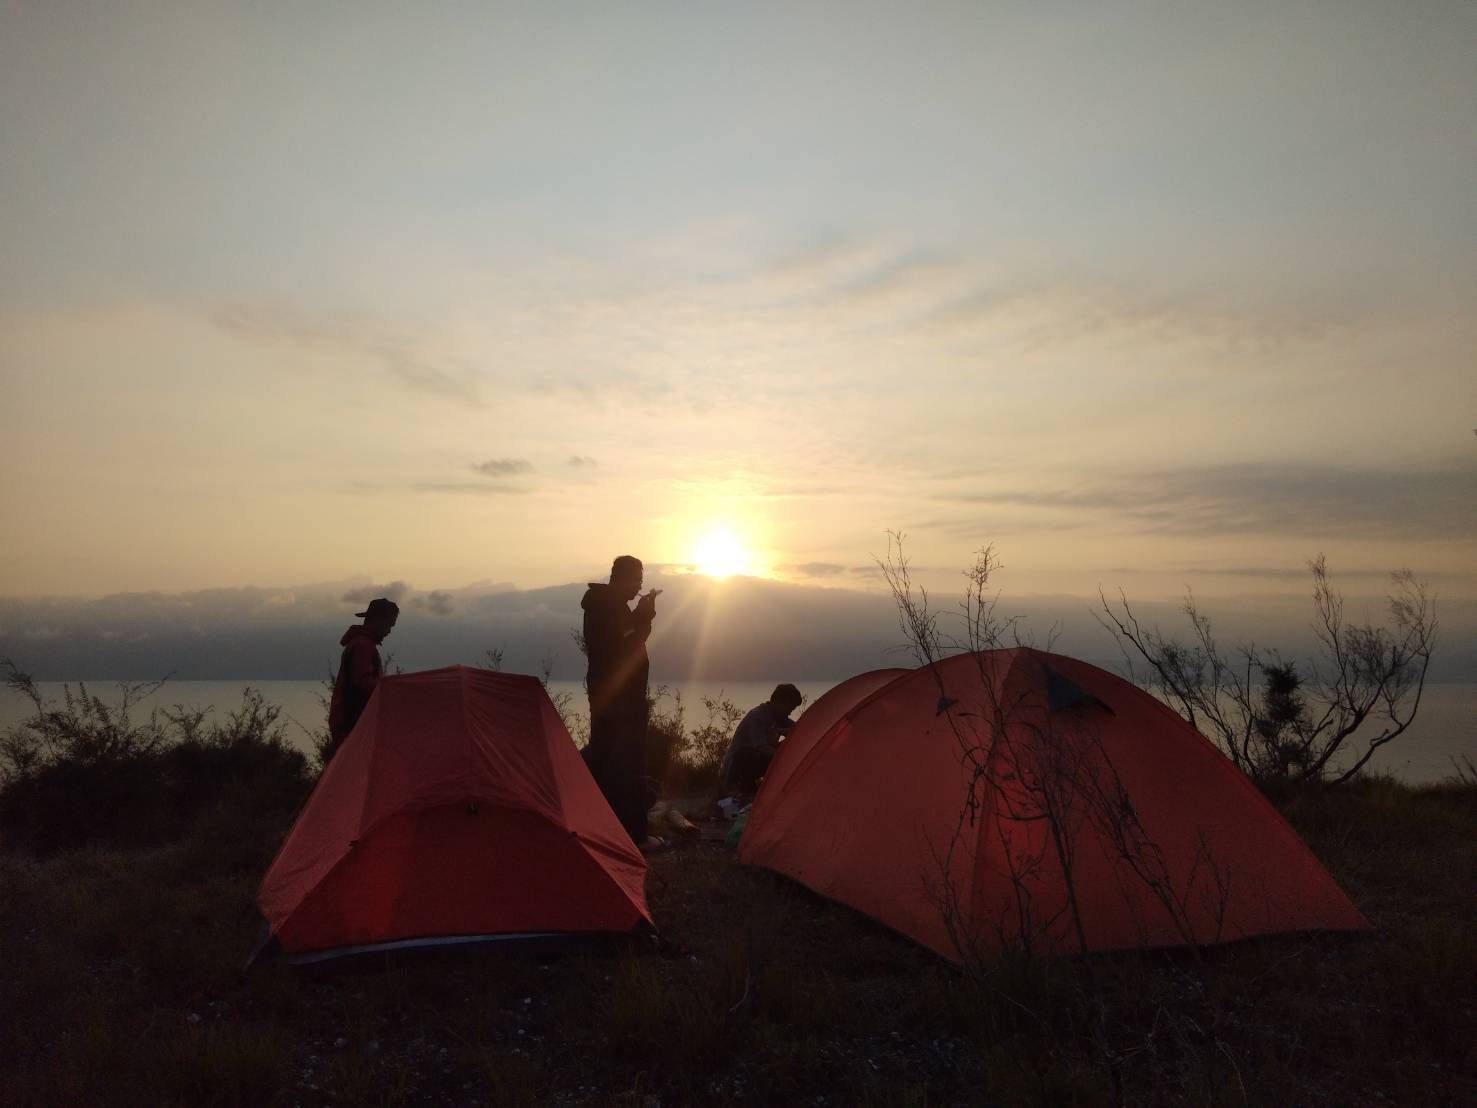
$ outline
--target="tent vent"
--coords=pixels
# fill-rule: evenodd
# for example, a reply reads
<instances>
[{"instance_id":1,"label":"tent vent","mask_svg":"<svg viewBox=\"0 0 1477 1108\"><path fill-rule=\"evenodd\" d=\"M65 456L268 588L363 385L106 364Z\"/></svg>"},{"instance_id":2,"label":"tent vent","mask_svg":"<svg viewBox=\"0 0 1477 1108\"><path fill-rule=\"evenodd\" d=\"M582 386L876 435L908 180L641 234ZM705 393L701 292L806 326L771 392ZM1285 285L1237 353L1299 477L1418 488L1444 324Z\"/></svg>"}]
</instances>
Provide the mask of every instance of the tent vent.
<instances>
[{"instance_id":1,"label":"tent vent","mask_svg":"<svg viewBox=\"0 0 1477 1108\"><path fill-rule=\"evenodd\" d=\"M1103 701L1082 689L1080 685L1048 666L1044 666L1047 688L1049 710L1054 712L1086 705L1093 705L1109 713L1114 714L1111 708Z\"/></svg>"}]
</instances>

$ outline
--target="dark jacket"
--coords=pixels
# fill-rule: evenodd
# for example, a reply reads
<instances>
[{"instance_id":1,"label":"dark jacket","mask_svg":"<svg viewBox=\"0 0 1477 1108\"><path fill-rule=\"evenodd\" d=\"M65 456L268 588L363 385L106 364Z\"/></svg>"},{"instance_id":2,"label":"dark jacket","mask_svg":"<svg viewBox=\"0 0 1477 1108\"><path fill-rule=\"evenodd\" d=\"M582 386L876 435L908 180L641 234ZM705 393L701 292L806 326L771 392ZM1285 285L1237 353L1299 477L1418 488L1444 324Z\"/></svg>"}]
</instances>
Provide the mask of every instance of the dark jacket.
<instances>
[{"instance_id":1,"label":"dark jacket","mask_svg":"<svg viewBox=\"0 0 1477 1108\"><path fill-rule=\"evenodd\" d=\"M365 627L357 625L349 627L340 640L343 650L329 708L329 730L335 746L351 732L368 702L381 675L382 667L377 642Z\"/></svg>"},{"instance_id":2,"label":"dark jacket","mask_svg":"<svg viewBox=\"0 0 1477 1108\"><path fill-rule=\"evenodd\" d=\"M588 661L587 680L592 719L599 717L641 718L645 716L649 664L645 644L651 630L652 617L634 612L605 583L591 583L580 604L584 612L583 631Z\"/></svg>"}]
</instances>

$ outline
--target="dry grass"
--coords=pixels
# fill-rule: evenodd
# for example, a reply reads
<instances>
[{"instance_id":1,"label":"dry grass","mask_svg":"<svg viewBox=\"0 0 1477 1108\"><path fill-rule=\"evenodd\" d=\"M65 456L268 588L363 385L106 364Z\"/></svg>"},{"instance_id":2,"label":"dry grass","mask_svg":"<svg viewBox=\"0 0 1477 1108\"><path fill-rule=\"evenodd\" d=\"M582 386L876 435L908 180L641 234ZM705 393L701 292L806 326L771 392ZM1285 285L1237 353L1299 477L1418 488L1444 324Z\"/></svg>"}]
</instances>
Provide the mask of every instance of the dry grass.
<instances>
[{"instance_id":1,"label":"dry grass","mask_svg":"<svg viewBox=\"0 0 1477 1108\"><path fill-rule=\"evenodd\" d=\"M704 844L656 858L650 887L653 909L669 943L664 954L637 944L606 944L555 955L499 947L374 959L316 974L268 963L243 976L236 970L255 938L254 883L276 844L265 838L217 850L228 829L203 827L185 842L146 852L73 852L42 861L0 858L0 1088L6 1105L489 1105L872 1104L883 1105L1171 1103L1477 1103L1477 855L1477 790L1456 787L1415 791L1377 779L1337 789L1299 788L1274 798L1382 932L1374 938L1295 936L1222 948L1203 961L1163 952L1068 962L1003 963L974 980L871 922Z\"/></svg>"}]
</instances>

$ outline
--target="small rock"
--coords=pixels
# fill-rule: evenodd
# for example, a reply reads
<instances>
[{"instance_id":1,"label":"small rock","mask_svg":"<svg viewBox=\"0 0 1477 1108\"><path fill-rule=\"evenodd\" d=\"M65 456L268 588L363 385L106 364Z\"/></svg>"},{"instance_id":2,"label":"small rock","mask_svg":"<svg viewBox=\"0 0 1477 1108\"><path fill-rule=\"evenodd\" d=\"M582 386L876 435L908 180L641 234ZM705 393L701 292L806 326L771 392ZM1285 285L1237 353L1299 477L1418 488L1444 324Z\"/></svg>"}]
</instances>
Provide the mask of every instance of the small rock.
<instances>
[{"instance_id":1,"label":"small rock","mask_svg":"<svg viewBox=\"0 0 1477 1108\"><path fill-rule=\"evenodd\" d=\"M346 1037L340 1036L335 1039L333 1045L335 1049L341 1050L348 1045L348 1041Z\"/></svg>"}]
</instances>

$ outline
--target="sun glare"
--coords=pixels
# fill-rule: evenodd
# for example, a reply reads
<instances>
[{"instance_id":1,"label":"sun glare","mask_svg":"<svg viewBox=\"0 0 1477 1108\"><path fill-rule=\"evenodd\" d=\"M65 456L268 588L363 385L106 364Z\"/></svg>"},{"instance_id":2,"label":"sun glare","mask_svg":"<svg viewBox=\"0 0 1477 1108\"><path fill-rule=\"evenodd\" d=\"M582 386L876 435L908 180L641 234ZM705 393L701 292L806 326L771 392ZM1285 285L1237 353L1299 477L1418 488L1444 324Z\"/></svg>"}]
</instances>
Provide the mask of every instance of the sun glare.
<instances>
[{"instance_id":1,"label":"sun glare","mask_svg":"<svg viewBox=\"0 0 1477 1108\"><path fill-rule=\"evenodd\" d=\"M734 535L729 530L714 530L705 535L696 546L693 559L697 572L717 578L725 578L732 575L746 572L749 568L748 554Z\"/></svg>"}]
</instances>

